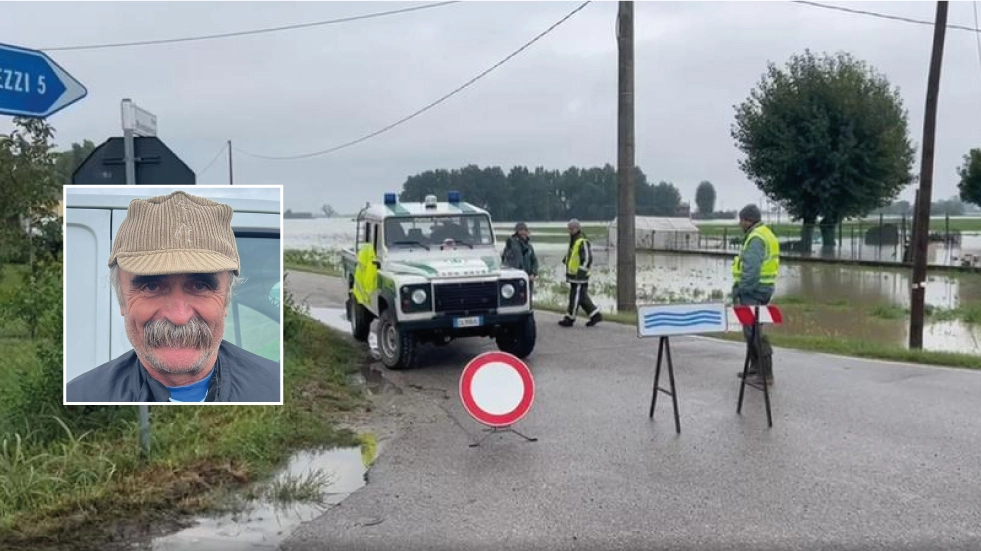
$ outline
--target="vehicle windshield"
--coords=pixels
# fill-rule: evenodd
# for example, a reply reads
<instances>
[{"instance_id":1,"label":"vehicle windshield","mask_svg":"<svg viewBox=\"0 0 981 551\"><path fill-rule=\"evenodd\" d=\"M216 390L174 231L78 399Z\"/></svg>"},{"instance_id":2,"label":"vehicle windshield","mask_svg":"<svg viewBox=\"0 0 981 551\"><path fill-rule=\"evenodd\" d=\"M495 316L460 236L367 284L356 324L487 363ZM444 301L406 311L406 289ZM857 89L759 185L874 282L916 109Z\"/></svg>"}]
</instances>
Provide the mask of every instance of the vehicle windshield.
<instances>
[{"instance_id":1,"label":"vehicle windshield","mask_svg":"<svg viewBox=\"0 0 981 551\"><path fill-rule=\"evenodd\" d=\"M405 217L388 218L385 222L385 243L388 248L402 248L421 247L430 249L453 248L473 248L477 246L488 246L494 244L489 216L482 214L472 215L452 215Z\"/></svg>"}]
</instances>

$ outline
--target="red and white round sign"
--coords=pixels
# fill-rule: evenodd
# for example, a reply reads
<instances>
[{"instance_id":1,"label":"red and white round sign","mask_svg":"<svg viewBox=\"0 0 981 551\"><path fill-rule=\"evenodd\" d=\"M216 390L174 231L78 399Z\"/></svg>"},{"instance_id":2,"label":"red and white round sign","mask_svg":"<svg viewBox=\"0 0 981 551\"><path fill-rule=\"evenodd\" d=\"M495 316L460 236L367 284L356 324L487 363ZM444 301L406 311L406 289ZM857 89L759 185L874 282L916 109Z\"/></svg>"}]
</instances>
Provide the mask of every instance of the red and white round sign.
<instances>
[{"instance_id":1,"label":"red and white round sign","mask_svg":"<svg viewBox=\"0 0 981 551\"><path fill-rule=\"evenodd\" d=\"M527 365L515 356L502 352L492 351L478 355L465 366L460 379L460 395L465 409L478 422L491 427L504 427L514 424L527 414L534 400L535 387L531 372Z\"/></svg>"}]
</instances>

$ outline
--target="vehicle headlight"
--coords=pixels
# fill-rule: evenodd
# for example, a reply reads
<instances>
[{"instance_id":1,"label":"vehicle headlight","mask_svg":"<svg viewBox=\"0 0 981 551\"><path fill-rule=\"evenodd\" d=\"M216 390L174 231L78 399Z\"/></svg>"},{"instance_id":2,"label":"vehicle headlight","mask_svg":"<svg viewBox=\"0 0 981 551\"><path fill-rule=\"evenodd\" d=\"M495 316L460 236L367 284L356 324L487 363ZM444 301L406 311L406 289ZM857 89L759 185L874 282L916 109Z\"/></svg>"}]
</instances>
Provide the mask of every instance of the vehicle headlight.
<instances>
[{"instance_id":1,"label":"vehicle headlight","mask_svg":"<svg viewBox=\"0 0 981 551\"><path fill-rule=\"evenodd\" d=\"M509 300L514 296L515 290L513 284L508 283L501 286L501 294L504 298Z\"/></svg>"},{"instance_id":2,"label":"vehicle headlight","mask_svg":"<svg viewBox=\"0 0 981 551\"><path fill-rule=\"evenodd\" d=\"M427 294L425 290L421 289L417 289L411 293L411 299L415 304L420 305L424 303L427 298Z\"/></svg>"}]
</instances>

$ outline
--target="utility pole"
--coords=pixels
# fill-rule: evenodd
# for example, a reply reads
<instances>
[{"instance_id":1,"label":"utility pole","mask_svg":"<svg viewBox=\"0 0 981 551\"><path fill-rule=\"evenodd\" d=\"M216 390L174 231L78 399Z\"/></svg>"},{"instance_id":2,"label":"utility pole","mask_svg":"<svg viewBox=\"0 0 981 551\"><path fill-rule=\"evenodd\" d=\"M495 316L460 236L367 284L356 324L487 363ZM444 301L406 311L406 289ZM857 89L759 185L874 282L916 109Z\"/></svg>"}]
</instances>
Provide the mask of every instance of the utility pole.
<instances>
[{"instance_id":1,"label":"utility pole","mask_svg":"<svg viewBox=\"0 0 981 551\"><path fill-rule=\"evenodd\" d=\"M634 180L635 158L634 107L634 44L633 1L620 1L619 5L617 27L618 53L618 152L617 269L617 307L619 312L631 312L636 310L635 199L635 185Z\"/></svg>"},{"instance_id":2,"label":"utility pole","mask_svg":"<svg viewBox=\"0 0 981 551\"><path fill-rule=\"evenodd\" d=\"M925 287L927 267L928 238L930 227L930 210L931 204L937 106L949 2L940 0L937 4L932 51L929 69L924 121L920 184L914 217L913 235L911 242L913 265L911 287L911 309L909 349L922 349L925 308Z\"/></svg>"},{"instance_id":3,"label":"utility pole","mask_svg":"<svg viewBox=\"0 0 981 551\"><path fill-rule=\"evenodd\" d=\"M228 167L229 185L233 185L233 171L232 148L232 144L231 140L227 140L228 162Z\"/></svg>"}]
</instances>

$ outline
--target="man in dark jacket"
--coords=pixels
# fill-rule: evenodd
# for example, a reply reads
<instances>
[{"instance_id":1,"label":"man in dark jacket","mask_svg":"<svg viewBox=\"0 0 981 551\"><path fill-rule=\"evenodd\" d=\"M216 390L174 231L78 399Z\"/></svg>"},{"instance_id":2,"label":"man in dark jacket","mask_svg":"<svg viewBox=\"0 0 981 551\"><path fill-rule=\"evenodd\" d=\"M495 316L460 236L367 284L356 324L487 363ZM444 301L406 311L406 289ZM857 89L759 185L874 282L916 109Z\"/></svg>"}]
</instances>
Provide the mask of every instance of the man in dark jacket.
<instances>
[{"instance_id":1,"label":"man in dark jacket","mask_svg":"<svg viewBox=\"0 0 981 551\"><path fill-rule=\"evenodd\" d=\"M529 277L529 282L532 287L538 275L539 263L533 246L530 242L530 236L527 224L523 222L518 222L515 227L514 234L506 241L502 256L502 264L511 268L523 270Z\"/></svg>"},{"instance_id":2,"label":"man in dark jacket","mask_svg":"<svg viewBox=\"0 0 981 551\"><path fill-rule=\"evenodd\" d=\"M588 294L589 271L593 260L590 242L582 231L580 222L576 219L571 219L567 226L570 236L569 249L562 262L566 267L566 280L570 283L569 303L566 315L558 324L564 327L570 327L574 324L577 311L581 306L588 318L586 326L591 327L602 321L602 316L599 310L592 301Z\"/></svg>"},{"instance_id":3,"label":"man in dark jacket","mask_svg":"<svg viewBox=\"0 0 981 551\"><path fill-rule=\"evenodd\" d=\"M111 281L133 350L79 376L66 385L66 402L281 402L281 365L222 340L233 288L239 281L240 260L231 223L232 207L178 191L165 196L133 200L113 242L109 263Z\"/></svg>"}]
</instances>

